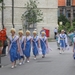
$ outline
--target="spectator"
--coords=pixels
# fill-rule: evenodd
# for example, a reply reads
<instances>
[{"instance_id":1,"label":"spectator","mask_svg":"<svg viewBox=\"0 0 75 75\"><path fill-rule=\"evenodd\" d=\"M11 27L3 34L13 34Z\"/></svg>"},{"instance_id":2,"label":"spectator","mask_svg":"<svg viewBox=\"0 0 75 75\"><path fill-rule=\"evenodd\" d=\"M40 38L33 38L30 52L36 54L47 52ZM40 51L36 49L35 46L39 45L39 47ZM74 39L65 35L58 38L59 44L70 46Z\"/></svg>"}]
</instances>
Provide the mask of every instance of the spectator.
<instances>
[{"instance_id":1,"label":"spectator","mask_svg":"<svg viewBox=\"0 0 75 75\"><path fill-rule=\"evenodd\" d=\"M54 37L56 40L56 36L58 32L58 30L55 26L54 33Z\"/></svg>"},{"instance_id":2,"label":"spectator","mask_svg":"<svg viewBox=\"0 0 75 75\"><path fill-rule=\"evenodd\" d=\"M6 35L6 39L3 43L3 47L2 54L6 54L6 48L8 45L7 39L8 37Z\"/></svg>"},{"instance_id":3,"label":"spectator","mask_svg":"<svg viewBox=\"0 0 75 75\"><path fill-rule=\"evenodd\" d=\"M57 33L56 36L56 41L58 49L59 51L60 49L60 44L58 43L59 33Z\"/></svg>"},{"instance_id":4,"label":"spectator","mask_svg":"<svg viewBox=\"0 0 75 75\"><path fill-rule=\"evenodd\" d=\"M42 31L41 29L40 34L43 32L45 32L44 27L42 27Z\"/></svg>"}]
</instances>

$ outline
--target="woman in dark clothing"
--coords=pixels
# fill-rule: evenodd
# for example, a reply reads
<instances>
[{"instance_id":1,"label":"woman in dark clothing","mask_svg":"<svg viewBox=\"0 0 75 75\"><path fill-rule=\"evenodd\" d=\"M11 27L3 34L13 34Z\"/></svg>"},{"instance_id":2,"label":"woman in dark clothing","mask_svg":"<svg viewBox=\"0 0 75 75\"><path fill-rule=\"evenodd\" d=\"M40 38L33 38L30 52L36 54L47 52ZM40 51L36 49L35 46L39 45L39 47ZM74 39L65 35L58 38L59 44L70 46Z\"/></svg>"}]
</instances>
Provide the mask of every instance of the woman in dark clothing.
<instances>
[{"instance_id":1,"label":"woman in dark clothing","mask_svg":"<svg viewBox=\"0 0 75 75\"><path fill-rule=\"evenodd\" d=\"M8 37L6 35L6 39L3 43L3 47L2 54L6 54L6 47L8 46L8 42L7 41Z\"/></svg>"}]
</instances>

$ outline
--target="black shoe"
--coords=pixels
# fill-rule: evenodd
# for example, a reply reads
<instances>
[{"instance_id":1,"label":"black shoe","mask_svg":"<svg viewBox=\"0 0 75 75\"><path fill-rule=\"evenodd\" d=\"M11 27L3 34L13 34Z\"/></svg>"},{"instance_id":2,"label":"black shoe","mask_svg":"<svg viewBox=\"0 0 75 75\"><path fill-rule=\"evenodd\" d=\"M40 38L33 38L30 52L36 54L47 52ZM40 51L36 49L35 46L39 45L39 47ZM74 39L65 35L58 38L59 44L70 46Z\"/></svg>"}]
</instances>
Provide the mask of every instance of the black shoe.
<instances>
[{"instance_id":1,"label":"black shoe","mask_svg":"<svg viewBox=\"0 0 75 75\"><path fill-rule=\"evenodd\" d=\"M45 56L42 56L42 58L45 58Z\"/></svg>"},{"instance_id":2,"label":"black shoe","mask_svg":"<svg viewBox=\"0 0 75 75\"><path fill-rule=\"evenodd\" d=\"M60 48L57 49L60 50Z\"/></svg>"}]
</instances>

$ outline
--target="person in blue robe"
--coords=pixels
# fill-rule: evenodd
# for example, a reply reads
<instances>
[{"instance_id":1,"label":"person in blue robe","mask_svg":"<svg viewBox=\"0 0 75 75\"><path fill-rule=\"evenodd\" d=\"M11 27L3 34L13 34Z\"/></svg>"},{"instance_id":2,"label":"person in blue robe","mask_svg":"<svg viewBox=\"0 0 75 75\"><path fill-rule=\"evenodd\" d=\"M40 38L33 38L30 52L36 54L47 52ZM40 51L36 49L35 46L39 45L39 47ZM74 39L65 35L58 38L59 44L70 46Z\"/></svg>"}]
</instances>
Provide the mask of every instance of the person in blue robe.
<instances>
[{"instance_id":1,"label":"person in blue robe","mask_svg":"<svg viewBox=\"0 0 75 75\"><path fill-rule=\"evenodd\" d=\"M23 31L21 29L19 32L19 65L20 65L24 64L24 60L25 60L24 56L23 51L25 48L25 36L23 36Z\"/></svg>"},{"instance_id":2,"label":"person in blue robe","mask_svg":"<svg viewBox=\"0 0 75 75\"><path fill-rule=\"evenodd\" d=\"M33 51L34 59L36 59L36 56L40 53L38 51L40 50L38 50L40 46L40 39L38 35L37 37L37 32L35 31L33 31L33 36L32 40L33 46L32 45L33 49L32 47Z\"/></svg>"},{"instance_id":3,"label":"person in blue robe","mask_svg":"<svg viewBox=\"0 0 75 75\"><path fill-rule=\"evenodd\" d=\"M73 42L73 57L75 61L75 33L74 31Z\"/></svg>"},{"instance_id":4,"label":"person in blue robe","mask_svg":"<svg viewBox=\"0 0 75 75\"><path fill-rule=\"evenodd\" d=\"M16 31L14 28L11 28L11 36L8 37L9 41L9 47L8 45L9 50L10 60L12 64L12 67L10 68L14 68L16 65L16 61L18 58L18 37L19 36L15 35Z\"/></svg>"},{"instance_id":5,"label":"person in blue robe","mask_svg":"<svg viewBox=\"0 0 75 75\"><path fill-rule=\"evenodd\" d=\"M45 32L43 32L42 31L40 40L42 52L43 57L42 55L42 58L46 57L45 56L47 51L48 45L47 37L45 36Z\"/></svg>"},{"instance_id":6,"label":"person in blue robe","mask_svg":"<svg viewBox=\"0 0 75 75\"><path fill-rule=\"evenodd\" d=\"M64 32L64 30L62 30L60 35L59 36L58 42L60 45L60 55L63 51L64 53L64 50L67 46L67 36Z\"/></svg>"},{"instance_id":7,"label":"person in blue robe","mask_svg":"<svg viewBox=\"0 0 75 75\"><path fill-rule=\"evenodd\" d=\"M32 37L30 35L30 31L28 29L26 32L26 41L24 53L26 57L26 62L30 62L29 61L31 50L31 45Z\"/></svg>"}]
</instances>

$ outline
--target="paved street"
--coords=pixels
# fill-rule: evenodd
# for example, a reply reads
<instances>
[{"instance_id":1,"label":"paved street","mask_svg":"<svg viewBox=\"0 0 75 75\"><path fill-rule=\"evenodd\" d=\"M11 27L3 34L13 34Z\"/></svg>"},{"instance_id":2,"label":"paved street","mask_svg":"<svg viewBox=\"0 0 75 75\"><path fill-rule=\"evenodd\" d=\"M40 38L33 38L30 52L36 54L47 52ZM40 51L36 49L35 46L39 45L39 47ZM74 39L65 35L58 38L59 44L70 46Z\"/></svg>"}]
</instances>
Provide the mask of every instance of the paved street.
<instances>
[{"instance_id":1,"label":"paved street","mask_svg":"<svg viewBox=\"0 0 75 75\"><path fill-rule=\"evenodd\" d=\"M47 57L43 59L42 57L41 59L41 55L36 59L38 60L34 60L33 57L33 55L31 58L29 63L25 63L25 64L21 66L17 66L15 69L11 69L10 66L11 66L9 61L7 57L2 59L2 63L6 65L4 67L0 69L0 75L75 75L75 60L73 60L72 53L72 46L69 51L65 51L65 53L60 55L59 52L59 50L57 50L56 44L57 43L53 42L51 43L50 44L50 45L52 49L52 51L50 51L50 53L46 56ZM5 64L6 61L7 64Z\"/></svg>"}]
</instances>

